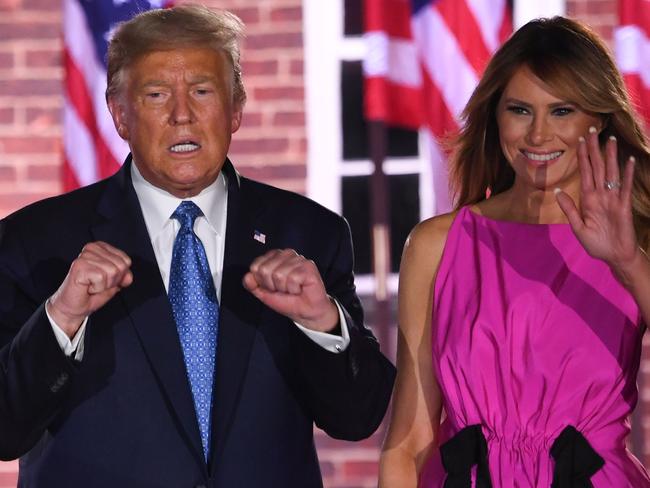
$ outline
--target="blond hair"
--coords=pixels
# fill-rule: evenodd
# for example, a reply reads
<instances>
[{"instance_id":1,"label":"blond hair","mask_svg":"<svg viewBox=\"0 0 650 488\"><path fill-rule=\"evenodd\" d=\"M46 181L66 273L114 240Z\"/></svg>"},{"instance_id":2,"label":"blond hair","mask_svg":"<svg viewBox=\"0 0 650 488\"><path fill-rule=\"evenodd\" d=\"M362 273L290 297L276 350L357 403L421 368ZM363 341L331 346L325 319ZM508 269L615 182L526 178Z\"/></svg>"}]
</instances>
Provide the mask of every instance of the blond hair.
<instances>
[{"instance_id":1,"label":"blond hair","mask_svg":"<svg viewBox=\"0 0 650 488\"><path fill-rule=\"evenodd\" d=\"M240 41L243 36L244 26L240 19L233 14L224 10L211 10L205 7L196 5L185 5L166 9L148 10L118 25L109 43L107 57L108 65L106 99L116 96L122 89L125 71L137 60L143 56L152 52L183 47L206 47L225 53L231 62L234 76L233 89L233 97L237 106L241 108L247 99L243 83L240 62Z\"/></svg>"}]
</instances>

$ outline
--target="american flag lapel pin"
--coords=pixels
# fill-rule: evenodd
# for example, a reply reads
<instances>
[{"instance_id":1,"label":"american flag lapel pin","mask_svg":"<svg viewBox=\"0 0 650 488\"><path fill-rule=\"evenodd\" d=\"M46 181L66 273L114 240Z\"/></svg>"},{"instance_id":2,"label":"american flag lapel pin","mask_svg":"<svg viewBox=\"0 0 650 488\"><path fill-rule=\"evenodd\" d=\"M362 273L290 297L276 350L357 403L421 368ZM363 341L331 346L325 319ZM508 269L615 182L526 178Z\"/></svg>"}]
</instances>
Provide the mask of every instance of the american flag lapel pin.
<instances>
[{"instance_id":1,"label":"american flag lapel pin","mask_svg":"<svg viewBox=\"0 0 650 488\"><path fill-rule=\"evenodd\" d=\"M253 234L253 239L263 244L267 243L266 242L266 235L257 230L255 230Z\"/></svg>"}]
</instances>

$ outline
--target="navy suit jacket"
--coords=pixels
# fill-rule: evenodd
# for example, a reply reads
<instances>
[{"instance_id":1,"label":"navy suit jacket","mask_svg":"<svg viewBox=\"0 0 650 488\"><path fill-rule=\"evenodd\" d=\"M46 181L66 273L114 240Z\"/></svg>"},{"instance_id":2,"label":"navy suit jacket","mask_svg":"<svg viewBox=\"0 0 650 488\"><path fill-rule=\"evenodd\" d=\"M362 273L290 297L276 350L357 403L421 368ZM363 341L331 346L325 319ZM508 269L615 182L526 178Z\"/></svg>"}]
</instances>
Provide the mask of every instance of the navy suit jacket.
<instances>
[{"instance_id":1,"label":"navy suit jacket","mask_svg":"<svg viewBox=\"0 0 650 488\"><path fill-rule=\"evenodd\" d=\"M381 422L387 406L394 378L394 369L363 322L362 311L353 283L351 238L345 220L304 197L240 177L227 160L223 170L228 178L228 211L212 419L212 447L208 463L203 458L200 438L176 326L130 176L130 160L112 177L80 190L33 204L0 221L0 459L20 458L19 486L32 487L180 488L187 487L322 487L313 438L314 423L336 438L355 440L369 436ZM268 309L242 287L242 278L254 258L273 248L290 248L315 261L329 294L337 299L346 312L352 341L345 353L332 354L311 341L290 320ZM87 242L102 240L124 250L132 259L134 282L91 316L86 330L84 359L79 363L63 356L44 312L44 302L60 286L72 262ZM255 230L267 236L264 244L253 238Z\"/></svg>"}]
</instances>

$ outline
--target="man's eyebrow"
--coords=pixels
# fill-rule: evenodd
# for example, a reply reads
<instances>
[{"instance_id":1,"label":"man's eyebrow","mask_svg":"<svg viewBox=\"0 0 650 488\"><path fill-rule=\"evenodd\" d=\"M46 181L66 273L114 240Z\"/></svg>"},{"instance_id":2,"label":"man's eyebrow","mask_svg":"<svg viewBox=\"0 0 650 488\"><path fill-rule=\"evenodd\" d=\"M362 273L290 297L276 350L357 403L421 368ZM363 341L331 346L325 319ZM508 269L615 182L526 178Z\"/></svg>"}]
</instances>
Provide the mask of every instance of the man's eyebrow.
<instances>
[{"instance_id":1,"label":"man's eyebrow","mask_svg":"<svg viewBox=\"0 0 650 488\"><path fill-rule=\"evenodd\" d=\"M143 87L160 86L166 85L168 84L166 81L154 79L152 80L148 80L144 82L141 86Z\"/></svg>"},{"instance_id":2,"label":"man's eyebrow","mask_svg":"<svg viewBox=\"0 0 650 488\"><path fill-rule=\"evenodd\" d=\"M209 82L213 82L215 81L215 77L211 75L199 75L188 80L189 84L193 85L203 83Z\"/></svg>"},{"instance_id":3,"label":"man's eyebrow","mask_svg":"<svg viewBox=\"0 0 650 488\"><path fill-rule=\"evenodd\" d=\"M215 77L211 75L199 75L189 79L189 84L196 84L215 81ZM141 87L160 86L165 86L170 84L169 81L164 80L160 79L150 79L142 83Z\"/></svg>"}]
</instances>

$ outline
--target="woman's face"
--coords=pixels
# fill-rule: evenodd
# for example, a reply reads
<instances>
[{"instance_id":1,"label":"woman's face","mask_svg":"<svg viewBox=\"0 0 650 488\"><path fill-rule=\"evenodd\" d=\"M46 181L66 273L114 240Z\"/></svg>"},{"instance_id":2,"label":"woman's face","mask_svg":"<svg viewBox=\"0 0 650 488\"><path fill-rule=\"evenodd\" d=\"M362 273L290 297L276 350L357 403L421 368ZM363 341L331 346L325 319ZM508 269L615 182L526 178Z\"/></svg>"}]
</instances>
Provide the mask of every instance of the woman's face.
<instances>
[{"instance_id":1,"label":"woman's face","mask_svg":"<svg viewBox=\"0 0 650 488\"><path fill-rule=\"evenodd\" d=\"M579 183L577 156L578 138L588 133L589 127L593 126L600 131L602 125L601 120L597 115L583 110L574 102L558 98L550 93L550 88L524 65L517 70L508 83L497 106L497 121L502 151L515 171L515 185L523 184L541 190L552 190L559 187L565 190Z\"/></svg>"}]
</instances>

